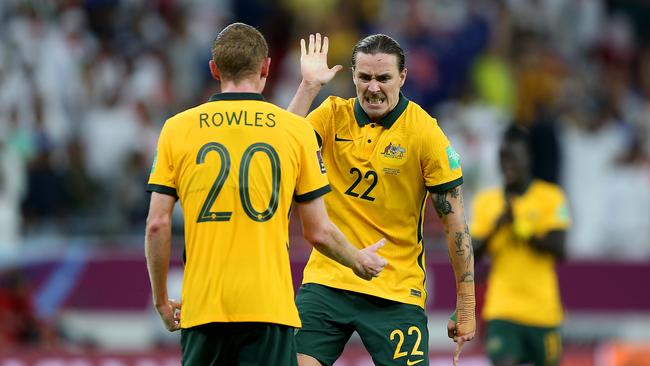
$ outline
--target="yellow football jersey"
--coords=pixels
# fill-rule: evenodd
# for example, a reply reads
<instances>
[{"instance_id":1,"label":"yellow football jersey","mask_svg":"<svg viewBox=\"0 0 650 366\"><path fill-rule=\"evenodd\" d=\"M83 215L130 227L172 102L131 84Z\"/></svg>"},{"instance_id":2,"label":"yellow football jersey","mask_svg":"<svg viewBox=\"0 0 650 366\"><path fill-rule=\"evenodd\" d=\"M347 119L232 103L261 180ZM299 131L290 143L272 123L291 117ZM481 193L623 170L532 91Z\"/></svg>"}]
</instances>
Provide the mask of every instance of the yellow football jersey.
<instances>
[{"instance_id":1,"label":"yellow football jersey","mask_svg":"<svg viewBox=\"0 0 650 366\"><path fill-rule=\"evenodd\" d=\"M370 245L385 236L387 243L379 252L389 263L379 277L369 282L359 279L352 271L313 250L304 272L303 283L315 283L424 307L427 295L425 281L425 253L422 241L422 232L425 201L429 192L443 192L462 184L462 174L458 155L454 150L434 119L419 106L401 95L396 107L380 121L372 123L355 98L349 99L330 97L307 116L321 139L323 157L333 191L324 198L330 217L352 243L360 248Z\"/></svg>"},{"instance_id":2,"label":"yellow football jersey","mask_svg":"<svg viewBox=\"0 0 650 366\"><path fill-rule=\"evenodd\" d=\"M306 201L324 194L330 190L314 132L303 119L264 101L259 93L225 93L214 95L209 102L183 112L167 120L162 130L149 181L148 190L179 197L184 216L186 260L183 281L181 326L185 328L212 322L269 322L297 327L301 325L295 304L288 250L288 222L292 200Z\"/></svg>"},{"instance_id":3,"label":"yellow football jersey","mask_svg":"<svg viewBox=\"0 0 650 366\"><path fill-rule=\"evenodd\" d=\"M507 226L498 230L488 244L487 251L491 258L491 265L483 314L486 320L497 319L508 320L531 326L558 326L564 317L560 298L555 267L555 260L552 255L534 250L528 243L524 242L515 235L511 227ZM557 185L538 180L534 180L523 195L516 197L512 204L514 221L529 228L534 236L541 237L552 230L565 230L571 225L564 193ZM504 191L501 187L479 192L474 200L471 230L473 238L483 239L490 233L505 207Z\"/></svg>"}]
</instances>

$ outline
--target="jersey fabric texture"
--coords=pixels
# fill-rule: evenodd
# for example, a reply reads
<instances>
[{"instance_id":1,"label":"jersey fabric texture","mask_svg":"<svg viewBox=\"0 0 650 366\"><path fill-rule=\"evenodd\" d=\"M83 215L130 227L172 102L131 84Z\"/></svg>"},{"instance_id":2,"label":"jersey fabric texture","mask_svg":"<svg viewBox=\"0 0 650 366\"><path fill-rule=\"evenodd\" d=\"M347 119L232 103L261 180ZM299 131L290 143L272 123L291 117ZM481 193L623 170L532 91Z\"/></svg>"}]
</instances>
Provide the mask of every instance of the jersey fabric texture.
<instances>
[{"instance_id":1,"label":"jersey fabric texture","mask_svg":"<svg viewBox=\"0 0 650 366\"><path fill-rule=\"evenodd\" d=\"M425 201L429 192L443 192L462 184L462 173L458 156L434 119L420 107L400 94L399 102L393 110L381 120L372 123L355 98L347 99L330 97L308 115L307 119L315 129L322 145L322 154L333 191L324 198L332 220L352 243L360 248L370 245L385 236L387 243L378 253L389 261L380 276L370 282L357 278L352 271L313 250L304 272L303 283L316 283L335 288L357 292L395 301L424 307L427 296L425 282L425 254L422 242L422 229Z\"/></svg>"},{"instance_id":2,"label":"jersey fabric texture","mask_svg":"<svg viewBox=\"0 0 650 366\"><path fill-rule=\"evenodd\" d=\"M555 268L555 259L551 254L539 252L515 235L511 227L507 226L499 229L487 245L487 251L491 258L491 265L483 314L484 320L502 319L525 325L547 327L556 327L562 322L563 316ZM570 226L570 220L565 197L559 186L539 180L533 180L523 194L514 198L512 205L514 222L528 227L534 236L541 237L552 230L565 230ZM493 229L506 204L503 188L496 188L479 192L474 200L471 230L473 237L483 240Z\"/></svg>"},{"instance_id":3,"label":"jersey fabric texture","mask_svg":"<svg viewBox=\"0 0 650 366\"><path fill-rule=\"evenodd\" d=\"M186 259L182 293L183 308L181 326L186 328L211 322L267 322L297 327L301 326L295 304L288 252L288 222L292 200L309 201L330 191L314 132L303 119L263 100L259 93L224 93L214 95L208 102L178 114L166 121L162 129L147 190L179 197L184 217Z\"/></svg>"}]
</instances>

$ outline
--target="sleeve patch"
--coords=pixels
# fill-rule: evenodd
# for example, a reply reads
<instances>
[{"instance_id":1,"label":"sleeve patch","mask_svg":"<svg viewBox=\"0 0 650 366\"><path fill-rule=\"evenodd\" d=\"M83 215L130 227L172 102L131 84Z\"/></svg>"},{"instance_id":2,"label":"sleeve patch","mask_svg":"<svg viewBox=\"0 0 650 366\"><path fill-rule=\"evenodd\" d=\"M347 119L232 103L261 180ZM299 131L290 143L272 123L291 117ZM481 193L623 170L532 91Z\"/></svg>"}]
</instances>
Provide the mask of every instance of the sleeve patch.
<instances>
[{"instance_id":1,"label":"sleeve patch","mask_svg":"<svg viewBox=\"0 0 650 366\"><path fill-rule=\"evenodd\" d=\"M321 174L326 174L326 170L324 162L322 156L321 150L317 150L316 152L317 158L320 168Z\"/></svg>"},{"instance_id":2,"label":"sleeve patch","mask_svg":"<svg viewBox=\"0 0 650 366\"><path fill-rule=\"evenodd\" d=\"M445 150L446 154L448 158L449 165L451 170L454 170L460 168L460 156L455 150L452 146L448 146Z\"/></svg>"},{"instance_id":3,"label":"sleeve patch","mask_svg":"<svg viewBox=\"0 0 650 366\"><path fill-rule=\"evenodd\" d=\"M557 218L563 221L568 221L570 218L570 216L568 208L566 205L563 205L557 209Z\"/></svg>"}]
</instances>

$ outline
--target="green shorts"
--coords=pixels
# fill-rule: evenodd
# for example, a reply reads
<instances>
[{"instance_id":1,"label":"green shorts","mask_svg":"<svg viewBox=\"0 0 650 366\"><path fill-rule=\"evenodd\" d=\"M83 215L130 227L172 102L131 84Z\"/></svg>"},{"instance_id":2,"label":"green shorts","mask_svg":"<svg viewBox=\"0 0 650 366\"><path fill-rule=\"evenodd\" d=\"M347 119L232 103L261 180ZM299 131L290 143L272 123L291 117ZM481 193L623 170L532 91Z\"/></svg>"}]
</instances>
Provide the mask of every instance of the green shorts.
<instances>
[{"instance_id":1,"label":"green shorts","mask_svg":"<svg viewBox=\"0 0 650 366\"><path fill-rule=\"evenodd\" d=\"M562 350L560 333L557 327L542 327L526 326L511 322L502 320L493 320L487 322L487 328L486 349L488 356L493 363L497 363L500 361L512 360L518 363L532 363L536 366L553 366L559 364L561 354Z\"/></svg>"},{"instance_id":2,"label":"green shorts","mask_svg":"<svg viewBox=\"0 0 650 366\"><path fill-rule=\"evenodd\" d=\"M181 331L182 364L190 366L227 365L251 366L264 365L282 365L297 366L297 359L294 335L295 329L289 326L267 323L210 323L204 325L183 329Z\"/></svg>"},{"instance_id":3,"label":"green shorts","mask_svg":"<svg viewBox=\"0 0 650 366\"><path fill-rule=\"evenodd\" d=\"M415 305L401 303L372 296L344 290L336 289L316 284L306 284L300 287L296 300L303 326L296 334L297 353L312 356L326 366L331 366L341 354L345 345L354 331L358 333L365 347L370 354L375 365L384 366L392 365L425 366L429 364L428 353L429 338L426 315L423 309Z\"/></svg>"}]
</instances>

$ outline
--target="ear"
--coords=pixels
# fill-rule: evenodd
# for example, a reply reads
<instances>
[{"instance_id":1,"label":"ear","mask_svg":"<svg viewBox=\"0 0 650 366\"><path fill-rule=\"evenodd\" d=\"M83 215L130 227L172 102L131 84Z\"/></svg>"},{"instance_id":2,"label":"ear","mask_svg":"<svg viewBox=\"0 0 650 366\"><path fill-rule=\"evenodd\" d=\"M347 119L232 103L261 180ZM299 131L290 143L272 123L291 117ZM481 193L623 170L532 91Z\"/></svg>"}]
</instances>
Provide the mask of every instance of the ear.
<instances>
[{"instance_id":1,"label":"ear","mask_svg":"<svg viewBox=\"0 0 650 366\"><path fill-rule=\"evenodd\" d=\"M400 86L401 88L404 84L406 79L407 74L407 70L405 67L400 74Z\"/></svg>"},{"instance_id":2,"label":"ear","mask_svg":"<svg viewBox=\"0 0 650 366\"><path fill-rule=\"evenodd\" d=\"M268 78L270 69L271 58L270 57L266 57L262 63L261 72L261 77L264 78Z\"/></svg>"},{"instance_id":3,"label":"ear","mask_svg":"<svg viewBox=\"0 0 650 366\"><path fill-rule=\"evenodd\" d=\"M215 60L210 60L209 62L209 66L211 73L212 77L216 80L220 80L220 76L215 62L213 61Z\"/></svg>"}]
</instances>

